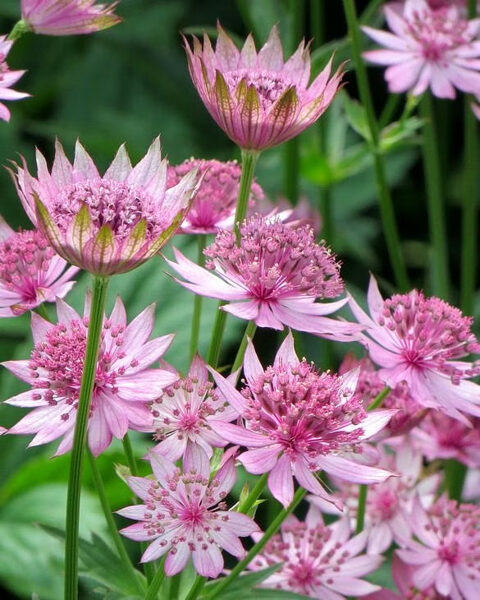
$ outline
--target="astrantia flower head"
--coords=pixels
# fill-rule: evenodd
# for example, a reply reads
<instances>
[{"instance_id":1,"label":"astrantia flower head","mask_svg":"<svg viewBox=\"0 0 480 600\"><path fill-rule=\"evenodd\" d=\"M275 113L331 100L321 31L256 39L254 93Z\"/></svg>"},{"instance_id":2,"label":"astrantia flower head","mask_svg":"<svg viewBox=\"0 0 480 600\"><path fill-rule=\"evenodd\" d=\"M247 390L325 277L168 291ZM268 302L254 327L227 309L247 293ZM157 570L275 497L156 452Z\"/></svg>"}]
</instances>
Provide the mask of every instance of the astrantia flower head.
<instances>
[{"instance_id":1,"label":"astrantia flower head","mask_svg":"<svg viewBox=\"0 0 480 600\"><path fill-rule=\"evenodd\" d=\"M256 215L244 221L240 228L240 240L238 245L233 231L222 231L218 233L214 242L206 248L207 269L200 267L175 250L176 262L168 262L187 281L179 283L198 294L216 298L229 302L221 308L242 319L254 320L257 325L281 330L285 325L298 330L313 332L339 339L356 331L355 325L329 319L322 316L332 313L345 304L346 300L341 300L331 303L315 303L316 299L328 299L338 297L344 288L340 273L340 266L335 257L328 248L315 242L313 229L307 225L296 227L285 224L279 220Z\"/></svg>"},{"instance_id":2,"label":"astrantia flower head","mask_svg":"<svg viewBox=\"0 0 480 600\"><path fill-rule=\"evenodd\" d=\"M439 595L454 600L475 600L478 596L480 580L480 507L469 504L459 504L442 497L426 512L418 501L410 517L415 537L410 540L407 549L396 550L401 560L413 567L412 582L418 590L427 590L434 588Z\"/></svg>"},{"instance_id":3,"label":"astrantia flower head","mask_svg":"<svg viewBox=\"0 0 480 600\"><path fill-rule=\"evenodd\" d=\"M129 428L142 431L151 431L152 417L148 403L161 395L164 388L174 382L178 375L167 370L148 367L165 353L171 343L173 334L147 341L154 326L154 305L148 307L128 325L124 306L119 297L110 316L104 319L88 426L88 443L93 455L99 455L111 442L113 437L122 439ZM15 406L34 408L8 431L12 434L36 434L29 446L41 445L63 437L56 454L66 453L72 445L84 361L89 320L86 316L82 317L62 300L57 300L58 325L47 322L36 313L32 313L32 333L35 345L29 360L6 361L2 364L18 377L30 385L31 389L4 401ZM85 308L85 315L89 314L89 300Z\"/></svg>"},{"instance_id":4,"label":"astrantia flower head","mask_svg":"<svg viewBox=\"0 0 480 600\"><path fill-rule=\"evenodd\" d=\"M365 532L352 537L348 519L342 519L331 525L325 526L318 511L312 507L307 515L304 523L292 515L283 523L280 534L275 535L267 544L265 548L249 565L250 570L263 570L281 562L281 567L261 584L261 587L279 589L293 592L317 599L342 600L347 596L362 597L380 588L359 578L376 570L382 561L382 557L375 555L368 556L362 553L365 547L367 538Z\"/></svg>"},{"instance_id":5,"label":"astrantia flower head","mask_svg":"<svg viewBox=\"0 0 480 600\"><path fill-rule=\"evenodd\" d=\"M38 34L63 36L64 35L87 34L108 28L122 21L122 19L113 13L117 1L110 4L96 4L96 0L21 0L22 19L29 29Z\"/></svg>"},{"instance_id":6,"label":"astrantia flower head","mask_svg":"<svg viewBox=\"0 0 480 600\"><path fill-rule=\"evenodd\" d=\"M224 162L216 160L190 159L177 166L170 166L168 170L167 187L171 187L178 184L183 177L196 168L201 178L201 182L196 192L191 206L180 228L180 232L194 234L206 234L217 233L220 229L233 228L241 173L241 167L236 161ZM263 191L257 183L253 182L250 195L249 208L253 208L258 200L264 197Z\"/></svg>"},{"instance_id":7,"label":"astrantia flower head","mask_svg":"<svg viewBox=\"0 0 480 600\"><path fill-rule=\"evenodd\" d=\"M9 317L19 315L38 306L44 302L54 302L57 297L62 298L70 291L74 284L71 279L79 270L75 267L71 267L65 270L66 262L55 253L42 233L36 230L14 232L0 216L0 317Z\"/></svg>"},{"instance_id":8,"label":"astrantia flower head","mask_svg":"<svg viewBox=\"0 0 480 600\"><path fill-rule=\"evenodd\" d=\"M403 295L395 295L384 301L373 276L370 281L368 296L369 317L352 297L350 301L351 310L366 330L360 335L373 362L380 366L379 375L391 388L400 382L406 382L415 401L427 408L437 408L452 417L468 422L463 413L480 417L480 386L467 380L480 372L479 366L460 359L472 353L480 353L480 345L471 330L472 319L463 316L460 310L435 297L425 297L422 292L415 290Z\"/></svg>"},{"instance_id":9,"label":"astrantia flower head","mask_svg":"<svg viewBox=\"0 0 480 600\"><path fill-rule=\"evenodd\" d=\"M151 450L157 452L169 459L175 461L181 457L190 445L201 446L209 458L212 456L212 447L224 447L227 442L209 425L212 420L232 421L239 415L225 401L220 399L212 383L208 381L208 371L204 362L197 356L193 360L187 377L176 381L173 385L166 388L160 397L152 403L153 426L155 433L155 439L160 443Z\"/></svg>"},{"instance_id":10,"label":"astrantia flower head","mask_svg":"<svg viewBox=\"0 0 480 600\"><path fill-rule=\"evenodd\" d=\"M251 34L240 52L219 24L217 43L214 51L208 37L204 35L203 44L194 36L193 47L185 40L190 73L194 84L202 100L213 119L236 144L245 149L260 150L279 144L294 137L317 120L329 106L337 91L342 78L341 68L330 79L331 61L309 86L310 72L310 54L303 41L288 61L284 63L282 46L276 27L272 28L267 41L257 54Z\"/></svg>"},{"instance_id":11,"label":"astrantia flower head","mask_svg":"<svg viewBox=\"0 0 480 600\"><path fill-rule=\"evenodd\" d=\"M396 384L382 401L382 407L396 410L388 424L379 435L383 437L391 437L405 434L420 422L428 411L413 398L405 381ZM344 373L354 368L360 368L356 394L363 399L364 404L367 408L385 388L386 384L370 360L366 357L360 360L351 355L347 355L340 366L339 373Z\"/></svg>"},{"instance_id":12,"label":"astrantia flower head","mask_svg":"<svg viewBox=\"0 0 480 600\"><path fill-rule=\"evenodd\" d=\"M461 16L456 5L445 7L431 7L426 0L407 0L403 8L399 10L396 5L385 5L385 16L392 33L367 27L362 27L366 34L386 48L364 52L364 57L376 64L388 66L385 75L390 91L398 93L410 91L415 95L420 95L429 87L435 96L443 98L455 98L455 88L468 93L480 94L480 41L478 37L480 29L480 19L467 20Z\"/></svg>"},{"instance_id":13,"label":"astrantia flower head","mask_svg":"<svg viewBox=\"0 0 480 600\"><path fill-rule=\"evenodd\" d=\"M114 160L102 178L92 160L81 145L77 143L73 166L67 159L61 145L57 143L55 160L50 174L43 155L37 151L37 179L33 178L28 171L26 165L18 166L14 178L21 201L30 219L43 230L54 248L63 258L89 272L103 276L126 272L141 264L158 252L174 233L183 219L195 190L196 170L191 171L174 187L166 190L167 163L161 159L159 138L151 146L146 156L133 168L124 147L120 148Z\"/></svg>"},{"instance_id":14,"label":"astrantia flower head","mask_svg":"<svg viewBox=\"0 0 480 600\"><path fill-rule=\"evenodd\" d=\"M14 71L10 70L6 62L6 58L13 44L13 41L9 41L6 36L0 36L0 120L10 121L10 112L6 106L1 101L6 100L11 101L25 98L29 96L29 94L16 91L10 87L17 82L26 71L20 70Z\"/></svg>"},{"instance_id":15,"label":"astrantia flower head","mask_svg":"<svg viewBox=\"0 0 480 600\"><path fill-rule=\"evenodd\" d=\"M134 493L144 501L143 505L130 506L117 512L122 516L140 521L120 531L124 535L133 540L151 542L142 557L142 562L148 562L167 554L164 566L166 575L171 576L182 571L192 556L194 568L199 575L215 578L220 574L224 566L222 548L237 558L242 558L245 552L239 539L258 531L257 525L246 515L228 510L224 501L236 481L236 471L233 458L228 458L210 482L210 465L206 454L198 446L185 453L182 471L171 461L158 454L150 456L155 479L129 477L127 481Z\"/></svg>"},{"instance_id":16,"label":"astrantia flower head","mask_svg":"<svg viewBox=\"0 0 480 600\"><path fill-rule=\"evenodd\" d=\"M353 398L358 374L351 372L342 377L327 373L318 374L312 364L299 360L294 350L291 332L278 351L274 364L264 370L250 341L246 351L244 365L246 385L240 394L227 379L212 371L220 393L242 417L243 425L212 421L212 427L229 441L249 449L237 458L249 472L256 474L269 473L268 484L273 496L286 506L293 499L293 476L305 489L331 500L314 473L320 470L355 483L371 483L385 480L392 473L355 462L348 454L361 451L361 443L382 429L394 411L372 411L367 415L360 400Z\"/></svg>"}]
</instances>

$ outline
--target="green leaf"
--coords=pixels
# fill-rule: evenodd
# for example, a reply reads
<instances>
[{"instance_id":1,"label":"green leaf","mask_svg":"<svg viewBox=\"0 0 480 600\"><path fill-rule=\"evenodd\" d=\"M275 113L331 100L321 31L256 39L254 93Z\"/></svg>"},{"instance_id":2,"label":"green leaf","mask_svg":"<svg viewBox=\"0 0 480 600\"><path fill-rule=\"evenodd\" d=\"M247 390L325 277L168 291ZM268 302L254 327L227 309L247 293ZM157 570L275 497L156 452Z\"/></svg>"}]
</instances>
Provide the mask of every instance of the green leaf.
<instances>
[{"instance_id":1,"label":"green leaf","mask_svg":"<svg viewBox=\"0 0 480 600\"><path fill-rule=\"evenodd\" d=\"M362 138L368 141L371 141L371 137L365 109L358 101L352 99L345 93L343 97L344 103L345 114L349 124Z\"/></svg>"},{"instance_id":2,"label":"green leaf","mask_svg":"<svg viewBox=\"0 0 480 600\"><path fill-rule=\"evenodd\" d=\"M281 567L281 563L279 563L262 570L252 571L238 577L230 584L222 594L222 598L237 593L243 593L264 581L274 573ZM217 585L223 580L221 579L207 584L206 588L209 592L214 590L216 585Z\"/></svg>"}]
</instances>

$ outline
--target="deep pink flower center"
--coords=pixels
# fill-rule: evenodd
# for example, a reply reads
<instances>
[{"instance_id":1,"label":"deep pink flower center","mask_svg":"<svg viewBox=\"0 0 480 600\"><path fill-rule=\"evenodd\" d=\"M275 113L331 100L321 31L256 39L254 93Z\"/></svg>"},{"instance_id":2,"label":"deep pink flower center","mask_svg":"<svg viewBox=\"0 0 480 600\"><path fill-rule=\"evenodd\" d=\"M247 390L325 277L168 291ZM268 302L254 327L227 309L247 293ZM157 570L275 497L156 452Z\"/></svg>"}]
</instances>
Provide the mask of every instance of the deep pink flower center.
<instances>
[{"instance_id":1,"label":"deep pink flower center","mask_svg":"<svg viewBox=\"0 0 480 600\"><path fill-rule=\"evenodd\" d=\"M358 425L366 416L361 400L357 398L346 400L340 392L340 379L327 373L319 374L305 360L296 365L282 365L267 368L264 374L242 390L249 406L243 415L249 429L267 436L275 443L281 444L284 452L293 458L300 453L308 459L337 450L344 444L355 445L364 431L360 427L348 432L343 429L353 424Z\"/></svg>"},{"instance_id":2,"label":"deep pink flower center","mask_svg":"<svg viewBox=\"0 0 480 600\"><path fill-rule=\"evenodd\" d=\"M401 345L401 354L405 363L409 366L416 369L436 369L452 377L454 382L460 378L464 373L447 361L460 358L472 353L480 351L480 345L471 330L472 319L463 316L460 310L435 297L426 298L421 292L415 290L405 295L395 295L385 301L379 317L379 324L395 333ZM475 368L466 374L471 376L475 374Z\"/></svg>"},{"instance_id":3,"label":"deep pink flower center","mask_svg":"<svg viewBox=\"0 0 480 600\"><path fill-rule=\"evenodd\" d=\"M437 550L438 556L440 559L449 563L453 565L458 563L460 558L459 549L459 545L457 541L453 541L447 544L444 541Z\"/></svg>"},{"instance_id":4,"label":"deep pink flower center","mask_svg":"<svg viewBox=\"0 0 480 600\"><path fill-rule=\"evenodd\" d=\"M2 284L10 288L14 288L21 294L24 301L35 301L37 291L44 283L44 279L54 255L54 251L49 245L44 236L38 231L21 231L13 234L0 244L0 279Z\"/></svg>"},{"instance_id":5,"label":"deep pink flower center","mask_svg":"<svg viewBox=\"0 0 480 600\"><path fill-rule=\"evenodd\" d=\"M242 69L238 71L231 71L225 74L225 80L230 89L231 94L235 97L236 94L240 102L248 87L252 86L257 91L260 102L264 110L268 110L281 96L291 85L280 73L263 70L257 71L250 69Z\"/></svg>"},{"instance_id":6,"label":"deep pink flower center","mask_svg":"<svg viewBox=\"0 0 480 600\"><path fill-rule=\"evenodd\" d=\"M281 297L304 296L326 298L335 298L343 292L343 283L340 277L340 265L326 247L315 242L313 229L307 225L293 228L278 221L268 221L258 216L245 220L241 228L240 246L237 246L234 232L222 231L218 233L213 244L207 247L204 254L211 260L207 261L207 268L217 269L228 279L241 282L255 298L272 301Z\"/></svg>"},{"instance_id":7,"label":"deep pink flower center","mask_svg":"<svg viewBox=\"0 0 480 600\"><path fill-rule=\"evenodd\" d=\"M205 508L200 505L196 505L192 503L183 508L179 513L179 517L182 522L188 526L193 527L201 525L203 522L204 513L206 512Z\"/></svg>"},{"instance_id":8,"label":"deep pink flower center","mask_svg":"<svg viewBox=\"0 0 480 600\"><path fill-rule=\"evenodd\" d=\"M101 178L94 180L89 180L65 186L56 198L50 211L54 221L61 231L65 233L82 206L87 206L94 230L98 230L105 225L109 226L117 239L124 239L128 237L136 225L144 221L147 237L155 235L164 228L163 220L155 209L155 204L152 198L145 190L117 181Z\"/></svg>"},{"instance_id":9,"label":"deep pink flower center","mask_svg":"<svg viewBox=\"0 0 480 600\"><path fill-rule=\"evenodd\" d=\"M380 521L392 519L398 511L401 490L396 487L396 489L392 489L380 484L380 485L372 487L372 493L373 497L371 501L371 508L373 509L373 513Z\"/></svg>"}]
</instances>

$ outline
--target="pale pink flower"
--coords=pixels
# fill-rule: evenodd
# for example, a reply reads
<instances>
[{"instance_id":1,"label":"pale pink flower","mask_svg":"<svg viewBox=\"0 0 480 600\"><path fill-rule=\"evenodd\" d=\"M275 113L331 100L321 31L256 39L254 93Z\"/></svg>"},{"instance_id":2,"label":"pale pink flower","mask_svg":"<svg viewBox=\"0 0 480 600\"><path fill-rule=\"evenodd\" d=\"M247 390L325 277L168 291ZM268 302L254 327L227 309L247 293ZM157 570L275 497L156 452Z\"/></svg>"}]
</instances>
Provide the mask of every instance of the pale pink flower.
<instances>
[{"instance_id":1,"label":"pale pink flower","mask_svg":"<svg viewBox=\"0 0 480 600\"><path fill-rule=\"evenodd\" d=\"M480 508L471 504L459 504L442 497L427 512L418 501L410 517L415 537L409 541L407 549L402 549L395 551L401 560L414 568L412 575L412 584L420 590L427 590L434 587L437 593L453 600L477 600L480 581Z\"/></svg>"},{"instance_id":2,"label":"pale pink flower","mask_svg":"<svg viewBox=\"0 0 480 600\"><path fill-rule=\"evenodd\" d=\"M376 570L384 559L380 556L362 554L367 540L365 531L352 537L348 519L342 519L328 526L324 525L320 513L312 506L303 522L291 515L282 525L280 534L276 534L267 544L265 548L249 565L249 570L263 570L281 562L281 567L261 583L261 587L285 590L323 600L343 600L346 596L362 597L380 588L359 578ZM255 538L262 536L255 534Z\"/></svg>"},{"instance_id":3,"label":"pale pink flower","mask_svg":"<svg viewBox=\"0 0 480 600\"><path fill-rule=\"evenodd\" d=\"M334 501L325 491L315 473L321 471L355 483L376 483L389 477L393 473L355 462L350 455L361 450L360 443L371 437L384 427L394 412L387 410L365 413L362 402L353 399L358 373L351 372L341 377L327 373L318 374L313 365L298 359L294 349L293 337L290 332L277 352L273 366L263 369L251 342L247 346L244 362L246 385L240 394L227 379L211 370L221 396L242 416L243 426L213 420L211 426L229 441L247 448L238 458L248 472L255 474L269 473L268 486L274 497L286 507L293 499L294 476L300 485L313 493Z\"/></svg>"},{"instance_id":4,"label":"pale pink flower","mask_svg":"<svg viewBox=\"0 0 480 600\"><path fill-rule=\"evenodd\" d=\"M315 242L313 230L308 226L294 227L283 223L277 218L270 219L256 215L245 220L240 227L240 239L238 247L233 231L220 231L211 245L206 248L207 268L200 267L175 250L176 263L168 261L171 267L186 280L178 283L198 294L220 299L228 302L221 309L243 319L254 320L257 325L281 330L286 326L336 339L347 338L358 331L357 325L323 317L341 308L348 301L344 299L329 303L315 303L316 299L327 299L339 297L344 288L340 273L340 266L335 257L328 248Z\"/></svg>"},{"instance_id":5,"label":"pale pink flower","mask_svg":"<svg viewBox=\"0 0 480 600\"><path fill-rule=\"evenodd\" d=\"M429 461L440 459L455 459L469 467L476 468L480 467L480 423L478 419L474 420L473 425L468 426L437 411L429 411L429 413L419 426L412 430L411 434L412 442L423 454Z\"/></svg>"},{"instance_id":6,"label":"pale pink flower","mask_svg":"<svg viewBox=\"0 0 480 600\"><path fill-rule=\"evenodd\" d=\"M29 29L38 34L59 36L91 33L108 28L119 23L123 20L113 13L117 2L106 4L96 4L96 0L21 0L21 6L22 18Z\"/></svg>"},{"instance_id":7,"label":"pale pink flower","mask_svg":"<svg viewBox=\"0 0 480 600\"><path fill-rule=\"evenodd\" d=\"M381 446L377 447L380 455L379 467L395 473L398 477L392 477L383 482L370 485L368 489L364 526L368 536L367 549L368 554L380 554L388 550L393 542L403 547L412 536L409 516L413 510L415 498L419 499L423 507L427 508L432 505L441 482L441 475L435 474L425 477L423 473L422 454L406 443L400 446L395 454ZM331 480L337 489L337 493L342 500L354 527L357 519L359 487L333 477ZM309 496L308 500L324 512L332 514L341 514L331 503L325 502L321 497Z\"/></svg>"},{"instance_id":8,"label":"pale pink flower","mask_svg":"<svg viewBox=\"0 0 480 600\"><path fill-rule=\"evenodd\" d=\"M71 279L79 270L75 267L66 268L66 261L55 253L42 233L36 230L15 232L0 216L0 317L9 317L19 315L38 306L44 302L54 302L57 297L62 298L69 292L75 283Z\"/></svg>"},{"instance_id":9,"label":"pale pink flower","mask_svg":"<svg viewBox=\"0 0 480 600\"><path fill-rule=\"evenodd\" d=\"M157 253L175 232L184 217L195 189L196 171L192 171L174 187L166 190L167 162L161 159L160 143L157 137L144 158L133 168L123 145L102 178L93 161L81 145L77 142L73 166L67 159L61 145L57 142L55 160L50 174L44 156L37 151L37 179L32 177L24 163L13 176L22 204L33 223L42 229L57 252L68 261L91 273L104 276L128 271L138 266Z\"/></svg>"},{"instance_id":10,"label":"pale pink flower","mask_svg":"<svg viewBox=\"0 0 480 600\"><path fill-rule=\"evenodd\" d=\"M6 62L6 58L13 44L13 41L9 41L6 36L0 36L0 101L5 100L12 101L29 97L29 94L16 91L10 88L24 75L25 71L23 70L18 70L14 71L10 70ZM0 119L6 121L10 121L10 111L1 101L0 103Z\"/></svg>"},{"instance_id":11,"label":"pale pink flower","mask_svg":"<svg viewBox=\"0 0 480 600\"><path fill-rule=\"evenodd\" d=\"M128 429L151 432L152 418L148 403L160 396L164 388L174 382L178 375L160 368L147 368L166 352L174 336L169 335L148 340L152 332L154 323L154 305L147 308L128 325L123 303L118 297L110 317L104 319L88 426L88 444L93 454L98 455L109 446L113 437L123 439ZM12 434L36 434L28 446L37 446L62 438L56 454L62 454L71 449L78 405L78 399L83 370L89 319L81 316L60 298L57 302L58 324L53 324L32 312L32 331L34 346L30 359L7 361L2 364L16 376L30 385L31 389L6 400L7 405L34 408L8 431ZM89 314L89 297L85 307L85 315Z\"/></svg>"},{"instance_id":12,"label":"pale pink flower","mask_svg":"<svg viewBox=\"0 0 480 600\"><path fill-rule=\"evenodd\" d=\"M403 295L395 295L384 301L372 275L368 293L369 317L352 297L349 304L357 320L366 328L359 336L366 347L373 362L380 366L379 375L391 387L404 380L408 385L410 392L415 401L425 407L438 409L452 417L470 423L463 413L480 417L480 386L468 380L480 371L478 365L459 360L473 352L479 353L480 345L471 330L472 319L462 315L460 310L435 297L425 297L422 292L415 290Z\"/></svg>"},{"instance_id":13,"label":"pale pink flower","mask_svg":"<svg viewBox=\"0 0 480 600\"><path fill-rule=\"evenodd\" d=\"M382 401L382 407L396 410L388 424L378 435L383 438L403 435L421 422L428 410L415 401L411 395L407 384L403 381L396 384ZM386 383L380 376L370 359L366 357L359 360L352 354L347 354L339 368L340 375L354 368L360 368L358 383L355 393L361 397L367 408L386 387Z\"/></svg>"},{"instance_id":14,"label":"pale pink flower","mask_svg":"<svg viewBox=\"0 0 480 600\"><path fill-rule=\"evenodd\" d=\"M168 170L167 183L168 188L178 184L183 177L196 167L201 180L190 208L179 230L180 233L201 234L208 234L217 233L220 229L233 228L242 168L236 161L223 162L216 160L190 159L176 166L169 166ZM253 208L264 195L262 188L254 181L252 185L249 202L249 209Z\"/></svg>"},{"instance_id":15,"label":"pale pink flower","mask_svg":"<svg viewBox=\"0 0 480 600\"><path fill-rule=\"evenodd\" d=\"M215 121L236 144L245 149L260 150L274 146L294 137L316 121L326 110L337 92L343 75L341 68L330 78L332 60L309 86L310 72L310 56L308 48L303 41L288 61L284 63L282 46L276 26L272 28L267 41L257 54L251 34L240 51L218 24L218 37L214 51L208 36L204 35L203 44L194 36L192 49L185 39L190 75L205 106Z\"/></svg>"},{"instance_id":16,"label":"pale pink flower","mask_svg":"<svg viewBox=\"0 0 480 600\"><path fill-rule=\"evenodd\" d=\"M181 458L189 446L200 446L210 459L212 455L212 447L224 447L227 443L210 424L212 420L231 421L238 416L235 410L220 398L212 383L208 381L208 370L203 360L196 356L192 362L187 377L176 381L173 385L165 388L161 396L152 403L153 426L155 433L155 439L160 442L151 451L156 452L173 461Z\"/></svg>"},{"instance_id":17,"label":"pale pink flower","mask_svg":"<svg viewBox=\"0 0 480 600\"><path fill-rule=\"evenodd\" d=\"M426 0L406 0L403 10L398 10L398 5L386 5L384 10L387 22L391 32L374 29L370 27L362 27L365 33L385 48L365 52L364 57L373 63L388 66L385 75L390 91L394 93L410 92L416 95L423 94L429 87L435 96L443 98L455 98L455 88L468 93L480 94L480 41L478 37L480 26L480 19L465 20L455 5L445 8L431 8Z\"/></svg>"},{"instance_id":18,"label":"pale pink flower","mask_svg":"<svg viewBox=\"0 0 480 600\"><path fill-rule=\"evenodd\" d=\"M236 470L233 457L228 458L210 482L210 465L206 454L201 448L192 446L186 453L183 462L183 470L178 469L173 462L158 454L151 455L151 463L155 478L128 477L127 482L136 495L144 501L143 505L131 506L118 511L120 515L140 522L121 530L122 534L133 540L151 542L141 558L142 562L148 562L167 554L164 567L166 575L171 576L183 571L191 555L195 571L202 576L215 578L223 571L224 563L222 549L240 559L246 554L239 539L258 531L257 525L246 515L228 510L224 501L236 481Z\"/></svg>"}]
</instances>

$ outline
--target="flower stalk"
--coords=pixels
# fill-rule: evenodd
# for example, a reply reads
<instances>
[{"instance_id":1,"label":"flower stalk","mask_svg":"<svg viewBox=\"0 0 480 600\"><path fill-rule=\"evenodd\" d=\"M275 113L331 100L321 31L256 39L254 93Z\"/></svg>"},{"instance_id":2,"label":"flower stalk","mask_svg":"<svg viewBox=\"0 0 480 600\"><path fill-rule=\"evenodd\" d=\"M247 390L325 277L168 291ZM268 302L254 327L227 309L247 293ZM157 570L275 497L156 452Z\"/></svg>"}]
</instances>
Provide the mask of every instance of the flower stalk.
<instances>
[{"instance_id":1,"label":"flower stalk","mask_svg":"<svg viewBox=\"0 0 480 600\"><path fill-rule=\"evenodd\" d=\"M200 294L195 294L192 321L190 344L190 362L197 352L198 348L200 329L201 317L203 298ZM204 258L203 251L206 245L206 235L200 233L197 237L197 265L204 266Z\"/></svg>"},{"instance_id":2,"label":"flower stalk","mask_svg":"<svg viewBox=\"0 0 480 600\"><path fill-rule=\"evenodd\" d=\"M65 556L65 600L74 600L78 599L78 570L79 520L81 483L84 451L91 400L94 386L98 355L100 343L106 297L109 278L96 276L93 279L93 289L84 366L79 396L68 483L66 521Z\"/></svg>"},{"instance_id":3,"label":"flower stalk","mask_svg":"<svg viewBox=\"0 0 480 600\"><path fill-rule=\"evenodd\" d=\"M357 535L363 531L365 519L366 504L368 491L368 485L360 485L359 490L357 510L356 531Z\"/></svg>"},{"instance_id":4,"label":"flower stalk","mask_svg":"<svg viewBox=\"0 0 480 600\"><path fill-rule=\"evenodd\" d=\"M159 591L165 579L165 574L164 565L166 557L165 555L161 560L158 568L148 588L145 596L145 600L157 600Z\"/></svg>"},{"instance_id":5,"label":"flower stalk","mask_svg":"<svg viewBox=\"0 0 480 600\"><path fill-rule=\"evenodd\" d=\"M242 339L235 359L231 370L233 374L242 364L246 349L247 345L249 339L252 340L255 334L257 327L254 321L250 321L247 325Z\"/></svg>"}]
</instances>

